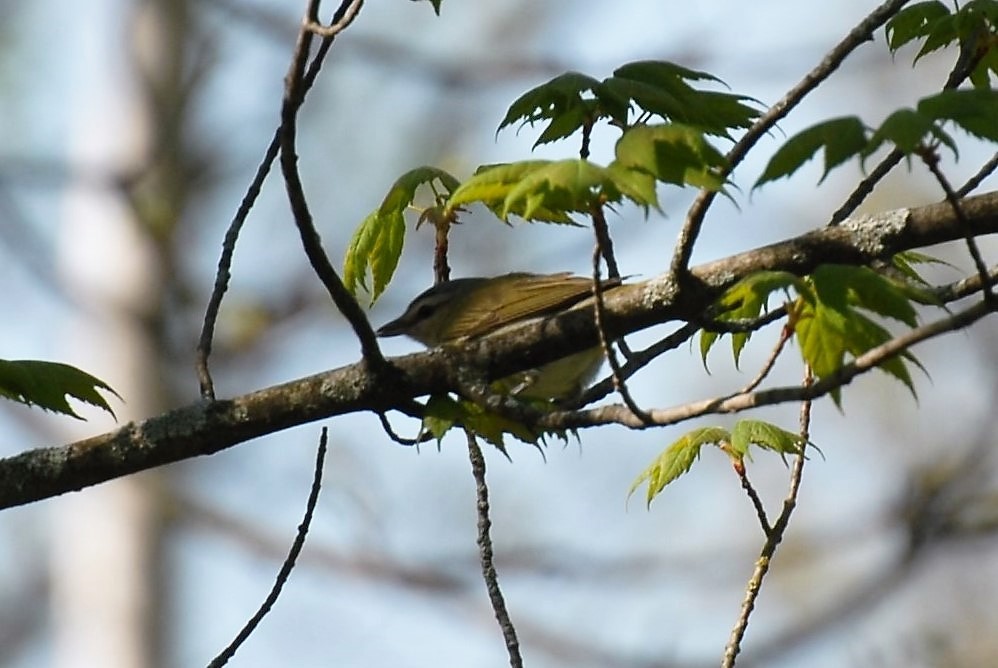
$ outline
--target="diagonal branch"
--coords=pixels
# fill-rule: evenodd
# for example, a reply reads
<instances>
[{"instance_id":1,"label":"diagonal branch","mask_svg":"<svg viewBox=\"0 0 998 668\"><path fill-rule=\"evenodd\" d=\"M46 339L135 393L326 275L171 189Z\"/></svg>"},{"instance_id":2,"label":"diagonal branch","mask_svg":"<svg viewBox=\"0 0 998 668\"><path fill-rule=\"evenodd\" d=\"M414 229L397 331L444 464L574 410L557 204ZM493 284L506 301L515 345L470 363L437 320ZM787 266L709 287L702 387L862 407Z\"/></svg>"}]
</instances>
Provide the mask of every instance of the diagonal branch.
<instances>
[{"instance_id":1,"label":"diagonal branch","mask_svg":"<svg viewBox=\"0 0 998 668\"><path fill-rule=\"evenodd\" d=\"M462 369L472 369L492 379L541 365L596 345L598 338L590 304L584 303L551 319L532 321L469 343L391 359L391 365L377 374L364 361L229 399L196 403L82 441L28 451L0 461L0 508L32 502L172 462L210 454L260 436L331 416L363 411L380 412L411 407L414 397L451 391L462 385ZM678 320L695 321L729 285L759 270L782 270L804 275L823 262L862 264L908 249L963 239L964 229L946 203L867 216L690 269L699 289L685 293L679 301L667 275L619 287L605 296L606 335L616 338L654 325ZM758 405L805 399L800 388L779 388L747 395L709 400L706 406L691 405L668 415L672 421L707 412L743 410ZM965 199L960 204L974 236L998 233L998 192ZM606 407L601 414L564 412L550 414L540 426L560 428L615 422L629 426L634 415L622 407ZM923 338L967 326L991 312L981 304L934 325L937 330L917 329L890 343L901 350ZM877 348L833 376L816 383L807 396L816 397L858 376L869 355L880 355ZM955 296L968 293L981 279L977 275L952 287ZM662 345L670 346L692 334L693 326L685 325Z\"/></svg>"},{"instance_id":2,"label":"diagonal branch","mask_svg":"<svg viewBox=\"0 0 998 668\"><path fill-rule=\"evenodd\" d=\"M845 38L828 52L819 64L762 115L726 155L727 166L721 175L726 178L746 156L759 139L763 137L807 95L829 77L856 48L872 39L872 34L910 0L889 0L878 7L853 28ZM678 280L687 270L695 244L707 212L717 193L709 190L701 190L689 210L679 236L669 272Z\"/></svg>"}]
</instances>

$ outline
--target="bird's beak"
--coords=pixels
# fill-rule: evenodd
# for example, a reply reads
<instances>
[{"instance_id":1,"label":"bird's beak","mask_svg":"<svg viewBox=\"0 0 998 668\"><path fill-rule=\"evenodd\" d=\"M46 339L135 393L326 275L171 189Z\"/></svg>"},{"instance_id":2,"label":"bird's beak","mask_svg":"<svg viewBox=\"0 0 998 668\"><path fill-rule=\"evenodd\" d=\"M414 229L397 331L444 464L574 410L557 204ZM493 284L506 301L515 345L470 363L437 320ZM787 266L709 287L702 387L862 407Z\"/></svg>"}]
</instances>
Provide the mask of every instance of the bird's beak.
<instances>
[{"instance_id":1,"label":"bird's beak","mask_svg":"<svg viewBox=\"0 0 998 668\"><path fill-rule=\"evenodd\" d=\"M402 318L398 318L387 323L375 331L378 337L391 337L401 335L405 333L405 324L402 320Z\"/></svg>"}]
</instances>

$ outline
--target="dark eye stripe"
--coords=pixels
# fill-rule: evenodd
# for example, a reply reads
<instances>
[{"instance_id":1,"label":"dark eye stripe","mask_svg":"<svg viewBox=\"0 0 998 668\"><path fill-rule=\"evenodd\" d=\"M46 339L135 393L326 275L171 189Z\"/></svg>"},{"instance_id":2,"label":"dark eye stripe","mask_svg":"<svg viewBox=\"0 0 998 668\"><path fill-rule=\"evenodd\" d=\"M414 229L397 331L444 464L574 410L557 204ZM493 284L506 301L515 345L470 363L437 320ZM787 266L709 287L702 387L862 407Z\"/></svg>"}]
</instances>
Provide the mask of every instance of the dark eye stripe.
<instances>
[{"instance_id":1,"label":"dark eye stripe","mask_svg":"<svg viewBox=\"0 0 998 668\"><path fill-rule=\"evenodd\" d=\"M416 318L421 320L426 318L430 316L437 308L437 304L428 302L425 302L416 309Z\"/></svg>"}]
</instances>

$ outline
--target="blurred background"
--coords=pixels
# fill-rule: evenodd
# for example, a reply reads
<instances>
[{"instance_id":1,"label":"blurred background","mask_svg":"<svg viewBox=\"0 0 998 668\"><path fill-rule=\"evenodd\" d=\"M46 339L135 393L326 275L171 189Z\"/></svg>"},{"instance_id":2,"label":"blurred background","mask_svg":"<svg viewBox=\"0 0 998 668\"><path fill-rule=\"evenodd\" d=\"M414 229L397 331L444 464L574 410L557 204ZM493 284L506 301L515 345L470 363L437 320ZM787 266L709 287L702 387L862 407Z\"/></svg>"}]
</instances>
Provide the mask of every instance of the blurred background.
<instances>
[{"instance_id":1,"label":"blurred background","mask_svg":"<svg viewBox=\"0 0 998 668\"><path fill-rule=\"evenodd\" d=\"M3 287L0 357L68 361L108 381L126 400L113 404L124 422L197 400L193 356L224 233L276 127L284 77L304 4L261 0L95 0L84 7L39 0L0 4L0 275ZM824 453L808 461L797 513L764 588L746 639L743 666L863 666L982 666L998 653L998 488L993 451L998 390L998 331L988 319L974 329L934 340L915 351L931 375L917 377L918 398L882 374L865 376L846 389L842 412L826 400L815 405L811 436ZM445 2L439 19L426 2L368 1L356 23L338 39L302 112L299 145L305 189L327 250L338 266L352 231L404 170L431 163L464 178L479 164L527 158L537 130L494 132L509 103L525 90L570 69L601 78L629 60L664 59L719 75L735 91L772 104L874 7L868 2L686 3L498 0L487 3ZM203 666L227 645L265 596L294 536L308 494L320 425L315 424L99 487L0 513L0 665L16 668ZM511 462L488 450L496 565L528 666L717 666L764 537L724 454L711 450L646 511L640 494L626 504L633 478L671 441L695 425L732 425L734 418L718 417L642 433L609 426L548 447L545 460L532 447L510 443ZM478 571L474 486L462 436L416 450L391 443L372 414L333 419L323 492L304 553L278 604L232 662L235 666L503 666L507 657ZM357 361L360 348L306 265L278 176L270 177L236 247L232 282L222 310L211 364L220 398ZM713 259L822 226L862 175L851 163L818 186L820 165L750 194L766 158L785 137L821 119L857 113L871 125L941 86L955 54L937 53L912 70L912 50L890 57L881 30L763 143L737 175L736 203L720 199L710 214L694 261ZM590 270L591 231L502 223L475 211L450 239L453 275ZM737 371L723 345L713 352L706 375L695 347L676 350L636 376L631 389L643 406L669 406L730 391L754 376L777 335L768 329L752 339ZM623 273L648 278L664 270L692 191L662 190L664 218L621 207L610 223ZM114 429L108 417L83 407L85 422L0 403L0 456ZM409 235L397 279L369 314L377 326L432 282L432 232ZM875 211L941 200L939 189L918 166L895 171L863 207ZM788 472L778 458L758 456L748 472L775 517L787 488ZM953 264L927 270L940 284L966 276L970 265L960 245L930 250ZM990 155L970 141L946 171L958 185ZM801 372L796 350L785 352L772 383L798 383ZM798 408L786 405L753 414L795 429ZM606 162L617 134L601 128L591 158ZM571 157L578 148L571 142L544 146L535 157ZM665 326L632 337L639 348L672 331ZM416 351L416 344L394 339L384 342L390 355ZM396 431L415 436L418 424L392 415ZM985 239L981 247L993 263L998 245Z\"/></svg>"}]
</instances>

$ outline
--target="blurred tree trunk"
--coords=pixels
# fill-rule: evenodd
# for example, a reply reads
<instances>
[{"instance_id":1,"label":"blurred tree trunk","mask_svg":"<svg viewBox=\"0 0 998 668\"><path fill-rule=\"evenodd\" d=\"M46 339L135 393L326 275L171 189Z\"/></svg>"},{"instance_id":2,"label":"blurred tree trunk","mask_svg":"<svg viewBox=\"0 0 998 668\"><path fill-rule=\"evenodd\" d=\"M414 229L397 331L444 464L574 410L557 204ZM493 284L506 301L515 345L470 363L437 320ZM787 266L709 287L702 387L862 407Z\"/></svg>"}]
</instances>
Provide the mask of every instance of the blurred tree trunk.
<instances>
[{"instance_id":1,"label":"blurred tree trunk","mask_svg":"<svg viewBox=\"0 0 998 668\"><path fill-rule=\"evenodd\" d=\"M165 329L166 311L182 288L173 260L175 238L193 174L185 149L183 128L192 89L185 51L192 37L187 3L174 0L113 0L80 16L94 24L80 27L90 41L95 64L78 82L71 104L70 163L97 167L110 178L101 190L85 184L75 186L67 199L60 237L61 276L78 309L77 322L66 331L67 358L108 381L125 399L117 415L121 422L154 414L171 403L164 372L172 358ZM54 666L68 667L141 668L165 664L163 636L168 589L165 585L163 504L169 474L156 471L118 481L55 502L51 551ZM68 439L105 428L103 415L86 414L90 421Z\"/></svg>"}]
</instances>

